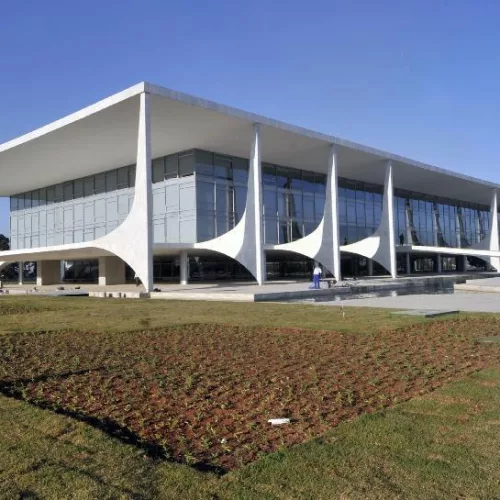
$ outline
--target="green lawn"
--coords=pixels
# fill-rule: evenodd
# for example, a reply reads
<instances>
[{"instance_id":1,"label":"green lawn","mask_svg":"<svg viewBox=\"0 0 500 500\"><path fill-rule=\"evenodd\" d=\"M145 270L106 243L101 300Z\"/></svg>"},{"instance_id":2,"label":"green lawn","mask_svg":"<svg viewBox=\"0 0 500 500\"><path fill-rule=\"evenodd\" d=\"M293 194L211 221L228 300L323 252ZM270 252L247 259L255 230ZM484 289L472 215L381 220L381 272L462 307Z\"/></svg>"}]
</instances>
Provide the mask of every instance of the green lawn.
<instances>
[{"instance_id":1,"label":"green lawn","mask_svg":"<svg viewBox=\"0 0 500 500\"><path fill-rule=\"evenodd\" d=\"M90 328L94 331L122 331L179 324L206 323L222 323L227 324L309 328L363 333L376 331L380 327L396 328L400 326L425 320L391 315L387 310L347 308L345 321L340 308L316 306L305 304L198 302L128 299L53 298L28 297L0 297L0 334L6 332L66 329L86 329Z\"/></svg>"},{"instance_id":2,"label":"green lawn","mask_svg":"<svg viewBox=\"0 0 500 500\"><path fill-rule=\"evenodd\" d=\"M0 498L220 498L280 498L500 498L500 490L500 367L493 366L457 382L375 414L365 415L340 425L316 439L272 454L222 476L199 472L187 466L148 458L142 450L111 437L89 425L18 400L0 396ZM0 334L30 331L76 329L116 333L184 323L228 323L236 325L271 326L332 330L363 335L422 323L422 328L431 321L391 316L387 311L349 309L344 320L338 308L291 304L247 304L197 303L127 300L56 299L0 297ZM476 323L476 316L458 320L471 326L480 325L479 336L500 335L500 323L495 316L482 315ZM450 320L433 320L447 329Z\"/></svg>"}]
</instances>

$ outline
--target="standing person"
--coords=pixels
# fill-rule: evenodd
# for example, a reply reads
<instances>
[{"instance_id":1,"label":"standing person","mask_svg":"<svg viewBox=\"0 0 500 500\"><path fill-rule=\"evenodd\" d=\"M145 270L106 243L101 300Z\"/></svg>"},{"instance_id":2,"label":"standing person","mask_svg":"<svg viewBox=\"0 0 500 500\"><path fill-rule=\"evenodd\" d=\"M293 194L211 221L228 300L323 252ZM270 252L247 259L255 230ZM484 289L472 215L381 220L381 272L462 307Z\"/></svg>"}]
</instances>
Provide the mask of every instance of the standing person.
<instances>
[{"instance_id":1,"label":"standing person","mask_svg":"<svg viewBox=\"0 0 500 500\"><path fill-rule=\"evenodd\" d=\"M315 289L319 289L320 287L320 279L322 274L322 270L318 263L316 264L313 271L313 288Z\"/></svg>"},{"instance_id":2,"label":"standing person","mask_svg":"<svg viewBox=\"0 0 500 500\"><path fill-rule=\"evenodd\" d=\"M404 242L405 238L403 233L401 233L399 237L401 247L403 244L404 246Z\"/></svg>"},{"instance_id":3,"label":"standing person","mask_svg":"<svg viewBox=\"0 0 500 500\"><path fill-rule=\"evenodd\" d=\"M135 273L134 277L135 285L138 286L140 285L140 279L137 273Z\"/></svg>"}]
</instances>

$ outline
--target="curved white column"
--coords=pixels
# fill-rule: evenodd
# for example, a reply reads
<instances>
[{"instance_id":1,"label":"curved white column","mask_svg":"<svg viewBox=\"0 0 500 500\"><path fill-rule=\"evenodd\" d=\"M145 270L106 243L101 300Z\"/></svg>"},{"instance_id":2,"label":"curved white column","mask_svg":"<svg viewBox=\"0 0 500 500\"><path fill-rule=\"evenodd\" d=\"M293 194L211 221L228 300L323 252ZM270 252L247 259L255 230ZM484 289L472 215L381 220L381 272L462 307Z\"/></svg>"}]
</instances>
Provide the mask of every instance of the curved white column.
<instances>
[{"instance_id":1,"label":"curved white column","mask_svg":"<svg viewBox=\"0 0 500 500\"><path fill-rule=\"evenodd\" d=\"M488 235L485 239L469 247L470 249L487 250L498 252L500 248L499 242L498 225L498 196L497 191L495 188L492 193L490 208L490 226ZM500 270L500 257L493 257L483 258L487 261L498 271Z\"/></svg>"},{"instance_id":2,"label":"curved white column","mask_svg":"<svg viewBox=\"0 0 500 500\"><path fill-rule=\"evenodd\" d=\"M317 228L311 233L302 238L292 242L273 246L273 249L294 252L308 257L322 264L325 268L329 270L337 280L341 279L339 236L338 213L338 193L337 170L336 154L334 145L331 144L328 157L328 169L325 201L323 218Z\"/></svg>"},{"instance_id":3,"label":"curved white column","mask_svg":"<svg viewBox=\"0 0 500 500\"><path fill-rule=\"evenodd\" d=\"M380 225L372 236L351 244L342 246L341 250L361 255L368 258L375 260L388 270L393 278L397 277L396 253L393 208L393 181L392 162L388 161L386 165L383 205Z\"/></svg>"},{"instance_id":4,"label":"curved white column","mask_svg":"<svg viewBox=\"0 0 500 500\"><path fill-rule=\"evenodd\" d=\"M265 281L265 259L263 245L262 203L261 163L260 140L260 125L256 123L253 127L253 137L250 158L246 205L242 218L234 228L221 236L208 241L194 244L193 248L214 251L228 256L243 265L255 278L260 285Z\"/></svg>"},{"instance_id":5,"label":"curved white column","mask_svg":"<svg viewBox=\"0 0 500 500\"><path fill-rule=\"evenodd\" d=\"M493 251L498 252L500 248L498 225L498 196L496 188L492 194L492 199L490 211L491 217L490 229L489 233L490 239L490 243L489 250ZM490 264L498 271L500 271L500 257L490 257Z\"/></svg>"},{"instance_id":6,"label":"curved white column","mask_svg":"<svg viewBox=\"0 0 500 500\"><path fill-rule=\"evenodd\" d=\"M121 225L106 235L91 242L89 246L102 249L119 257L132 267L141 280L147 292L153 291L153 255L152 250L153 246L152 233L152 191L151 168L151 136L150 97L149 93L141 93L140 98L137 153L135 188L133 204L127 217Z\"/></svg>"}]
</instances>

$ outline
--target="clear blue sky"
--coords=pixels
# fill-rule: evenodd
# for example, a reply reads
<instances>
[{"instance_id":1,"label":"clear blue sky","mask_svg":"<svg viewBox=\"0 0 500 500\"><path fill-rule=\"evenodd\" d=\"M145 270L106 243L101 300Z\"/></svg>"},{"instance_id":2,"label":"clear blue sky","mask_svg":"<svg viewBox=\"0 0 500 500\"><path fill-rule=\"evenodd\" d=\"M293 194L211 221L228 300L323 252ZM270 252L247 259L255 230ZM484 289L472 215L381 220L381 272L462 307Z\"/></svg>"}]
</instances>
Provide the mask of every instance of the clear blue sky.
<instances>
[{"instance_id":1,"label":"clear blue sky","mask_svg":"<svg viewBox=\"0 0 500 500\"><path fill-rule=\"evenodd\" d=\"M0 143L54 120L142 80L173 88L403 155L449 169L500 182L499 122L500 116L500 2L493 0L406 0L261 1L241 2L230 0L191 1L87 0L83 2L25 0L2 3L0 22ZM0 199L0 233L8 233L8 208L5 200Z\"/></svg>"}]
</instances>

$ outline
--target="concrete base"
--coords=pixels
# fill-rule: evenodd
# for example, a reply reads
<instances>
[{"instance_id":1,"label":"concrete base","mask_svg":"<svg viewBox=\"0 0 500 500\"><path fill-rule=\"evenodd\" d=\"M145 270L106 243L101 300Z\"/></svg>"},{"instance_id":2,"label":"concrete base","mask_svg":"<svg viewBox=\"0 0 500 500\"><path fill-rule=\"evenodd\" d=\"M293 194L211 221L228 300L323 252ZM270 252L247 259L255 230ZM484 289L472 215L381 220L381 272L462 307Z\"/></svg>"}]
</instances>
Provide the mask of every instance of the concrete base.
<instances>
[{"instance_id":1,"label":"concrete base","mask_svg":"<svg viewBox=\"0 0 500 500\"><path fill-rule=\"evenodd\" d=\"M61 283L60 275L60 261L37 261L37 272L36 285L39 286L59 284Z\"/></svg>"},{"instance_id":2,"label":"concrete base","mask_svg":"<svg viewBox=\"0 0 500 500\"><path fill-rule=\"evenodd\" d=\"M106 286L120 284L125 284L125 264L123 260L117 257L110 256L108 257L99 257L99 286Z\"/></svg>"}]
</instances>

